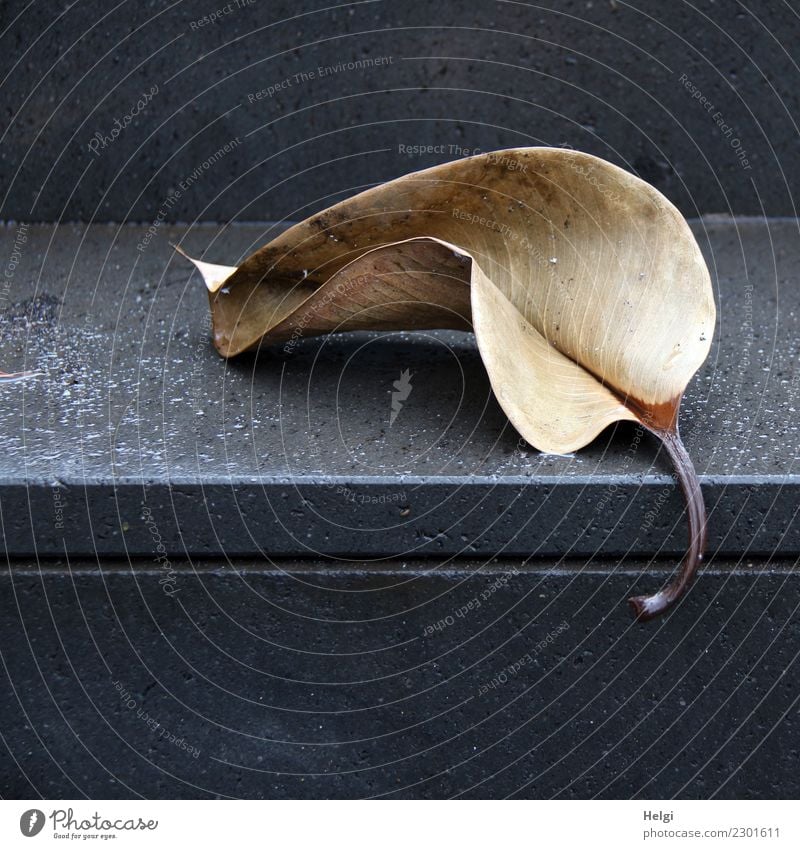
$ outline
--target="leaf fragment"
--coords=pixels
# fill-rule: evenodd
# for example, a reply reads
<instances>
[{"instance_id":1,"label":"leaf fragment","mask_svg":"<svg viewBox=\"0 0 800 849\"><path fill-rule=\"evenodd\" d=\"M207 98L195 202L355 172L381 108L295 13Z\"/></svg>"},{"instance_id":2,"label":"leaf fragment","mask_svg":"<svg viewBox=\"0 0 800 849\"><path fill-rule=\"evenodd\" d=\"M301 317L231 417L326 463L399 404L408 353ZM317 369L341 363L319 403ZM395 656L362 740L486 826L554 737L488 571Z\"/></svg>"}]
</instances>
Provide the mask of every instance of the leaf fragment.
<instances>
[{"instance_id":1,"label":"leaf fragment","mask_svg":"<svg viewBox=\"0 0 800 849\"><path fill-rule=\"evenodd\" d=\"M25 381L37 377L43 376L42 372L33 370L29 371L10 373L0 372L0 384L7 384Z\"/></svg>"}]
</instances>

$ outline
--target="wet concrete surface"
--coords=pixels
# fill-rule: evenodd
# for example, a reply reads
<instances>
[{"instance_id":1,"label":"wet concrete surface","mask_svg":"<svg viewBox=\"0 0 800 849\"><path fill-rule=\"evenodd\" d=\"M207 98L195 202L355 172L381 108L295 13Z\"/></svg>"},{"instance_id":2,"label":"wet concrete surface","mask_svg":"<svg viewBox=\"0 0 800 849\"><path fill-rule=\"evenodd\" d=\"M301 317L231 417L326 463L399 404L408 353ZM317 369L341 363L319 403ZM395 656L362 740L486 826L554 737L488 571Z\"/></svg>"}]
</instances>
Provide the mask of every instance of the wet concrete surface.
<instances>
[{"instance_id":1,"label":"wet concrete surface","mask_svg":"<svg viewBox=\"0 0 800 849\"><path fill-rule=\"evenodd\" d=\"M6 550L12 555L150 556L156 541L174 555L329 556L378 560L388 556L603 555L676 556L684 548L683 506L658 443L629 425L617 426L571 457L545 456L520 441L496 402L471 334L454 332L342 334L223 362L210 345L206 294L200 278L168 245L179 239L192 253L233 265L277 232L278 225L145 227L10 224L0 229L0 256L10 258L0 302L2 371L39 370L41 377L1 386L3 450L0 454L0 494ZM798 373L800 242L795 221L707 218L692 224L712 270L720 322L710 357L686 390L680 429L700 475L709 512L710 550L735 554L800 554L798 451L800 380ZM413 391L390 423L392 384L409 369Z\"/></svg>"},{"instance_id":2,"label":"wet concrete surface","mask_svg":"<svg viewBox=\"0 0 800 849\"><path fill-rule=\"evenodd\" d=\"M530 145L569 146L604 157L638 174L672 199L688 217L711 211L756 215L794 215L800 175L796 118L800 108L796 49L800 24L792 3L762 0L748 8L702 0L688 3L546 0L535 4L462 0L332 3L327 0L280 0L234 4L214 22L197 25L212 12L206 0L184 0L179 5L147 0L119 7L93 0L42 15L29 14L25 0L4 0L4 48L0 55L0 97L7 108L0 162L6 175L0 217L24 220L194 220L300 218L366 186L475 152Z\"/></svg>"},{"instance_id":3,"label":"wet concrete surface","mask_svg":"<svg viewBox=\"0 0 800 849\"><path fill-rule=\"evenodd\" d=\"M0 645L13 662L0 670L4 745L0 754L0 793L5 798L361 798L798 798L800 787L798 656L800 629L798 573L792 564L712 563L681 606L667 618L642 627L631 623L623 602L633 586L644 591L665 574L642 562L604 573L579 564L533 568L518 560L491 567L472 560L455 569L408 560L389 568L331 569L329 563L286 563L281 571L259 562L170 563L171 583L164 570L73 561L45 566L21 563L0 578Z\"/></svg>"},{"instance_id":4,"label":"wet concrete surface","mask_svg":"<svg viewBox=\"0 0 800 849\"><path fill-rule=\"evenodd\" d=\"M2 370L39 369L40 378L1 385L4 450L0 454L0 517L9 566L0 577L3 748L0 752L0 795L6 798L691 798L796 798L800 791L798 715L797 456L797 284L799 253L795 222L708 219L693 224L712 268L721 319L711 358L689 387L680 422L709 506L712 554L684 602L663 620L636 626L625 602L634 592L652 592L667 580L683 547L683 507L656 445L622 426L571 457L544 456L519 442L496 403L470 334L365 334L304 341L290 354L279 349L225 364L210 347L203 284L167 245L178 239L210 260L235 263L275 231L260 225L161 228L142 251L143 227L10 225L2 230L2 251L15 260L2 307ZM410 368L413 391L390 427L392 382Z\"/></svg>"}]
</instances>

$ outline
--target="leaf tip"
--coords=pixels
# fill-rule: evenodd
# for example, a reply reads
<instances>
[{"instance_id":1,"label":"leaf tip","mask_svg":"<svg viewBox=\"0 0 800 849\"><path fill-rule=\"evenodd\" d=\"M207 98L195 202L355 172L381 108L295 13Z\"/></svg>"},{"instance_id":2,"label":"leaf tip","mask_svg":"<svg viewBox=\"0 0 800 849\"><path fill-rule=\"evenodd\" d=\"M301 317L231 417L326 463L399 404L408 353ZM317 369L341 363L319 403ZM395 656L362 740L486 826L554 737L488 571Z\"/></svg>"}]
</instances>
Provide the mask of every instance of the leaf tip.
<instances>
[{"instance_id":1,"label":"leaf tip","mask_svg":"<svg viewBox=\"0 0 800 849\"><path fill-rule=\"evenodd\" d=\"M235 265L233 267L209 263L195 259L187 254L179 245L170 243L174 250L194 265L200 273L209 292L213 294L217 292L231 275L238 269Z\"/></svg>"}]
</instances>

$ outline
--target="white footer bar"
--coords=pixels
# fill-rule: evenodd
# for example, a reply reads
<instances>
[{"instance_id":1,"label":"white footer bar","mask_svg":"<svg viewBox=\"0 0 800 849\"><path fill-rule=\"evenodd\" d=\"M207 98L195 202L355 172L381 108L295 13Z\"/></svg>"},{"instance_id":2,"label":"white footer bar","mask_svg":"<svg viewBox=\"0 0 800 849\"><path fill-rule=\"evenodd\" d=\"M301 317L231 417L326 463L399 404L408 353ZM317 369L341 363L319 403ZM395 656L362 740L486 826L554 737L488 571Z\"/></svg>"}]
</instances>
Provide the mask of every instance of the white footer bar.
<instances>
[{"instance_id":1,"label":"white footer bar","mask_svg":"<svg viewBox=\"0 0 800 849\"><path fill-rule=\"evenodd\" d=\"M180 848L186 846L254 847L344 849L499 849L503 847L587 847L591 849L622 849L635 846L797 847L800 833L800 804L792 801L508 801L464 801L450 804L440 801L56 801L0 801L0 847L80 844Z\"/></svg>"}]
</instances>

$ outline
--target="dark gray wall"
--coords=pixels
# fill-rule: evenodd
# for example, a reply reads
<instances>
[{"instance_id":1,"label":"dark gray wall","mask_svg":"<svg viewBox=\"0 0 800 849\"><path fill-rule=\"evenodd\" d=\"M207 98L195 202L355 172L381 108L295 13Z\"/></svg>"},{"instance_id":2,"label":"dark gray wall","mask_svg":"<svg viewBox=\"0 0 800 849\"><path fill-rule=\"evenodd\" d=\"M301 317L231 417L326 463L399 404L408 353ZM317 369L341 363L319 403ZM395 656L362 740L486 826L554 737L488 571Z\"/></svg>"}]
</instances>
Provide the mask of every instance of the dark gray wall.
<instances>
[{"instance_id":1,"label":"dark gray wall","mask_svg":"<svg viewBox=\"0 0 800 849\"><path fill-rule=\"evenodd\" d=\"M457 157L452 147L483 150L522 145L570 145L605 157L651 180L689 215L712 212L792 215L800 162L797 131L800 21L796 2L619 0L520 2L377 0L334 6L334 0L252 0L167 2L3 0L0 54L2 122L0 218L43 220L262 219L295 218L369 184ZM341 69L320 77L316 68L365 60L384 61L367 68ZM445 150L425 155L406 155L399 146L437 145ZM283 87L258 99L247 97L277 84ZM151 99L140 110L136 101L156 87ZM223 7L219 20L196 23ZM117 121L127 125L112 139ZM229 153L218 151L237 137Z\"/></svg>"}]
</instances>

